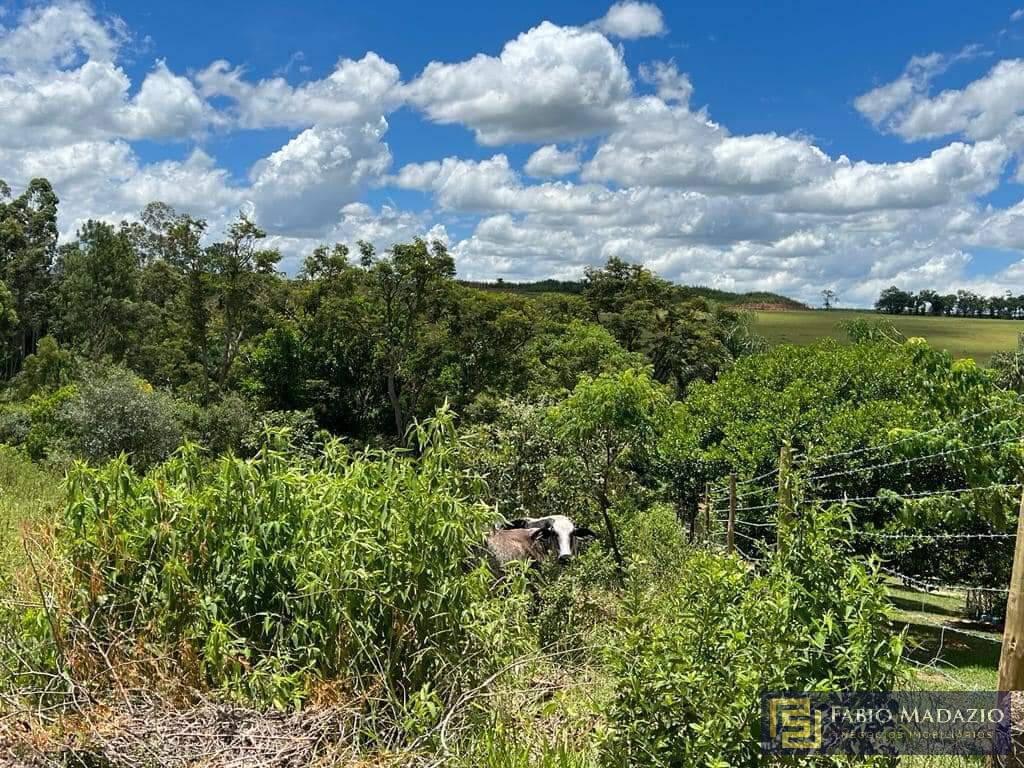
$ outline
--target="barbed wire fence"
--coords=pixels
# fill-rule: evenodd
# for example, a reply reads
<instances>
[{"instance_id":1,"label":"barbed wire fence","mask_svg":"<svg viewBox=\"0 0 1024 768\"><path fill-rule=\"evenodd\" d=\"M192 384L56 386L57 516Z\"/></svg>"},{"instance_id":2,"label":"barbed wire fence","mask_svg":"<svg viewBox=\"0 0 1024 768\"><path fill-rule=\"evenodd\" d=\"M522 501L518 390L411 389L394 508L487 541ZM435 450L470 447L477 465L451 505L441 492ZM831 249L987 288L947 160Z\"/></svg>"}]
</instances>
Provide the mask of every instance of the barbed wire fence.
<instances>
[{"instance_id":1,"label":"barbed wire fence","mask_svg":"<svg viewBox=\"0 0 1024 768\"><path fill-rule=\"evenodd\" d=\"M1013 434L979 442L957 441L951 430L1021 402L1021 395L930 429L906 434L883 444L825 454L800 457L799 470L794 470L792 453L788 445L782 446L778 467L744 480L734 475L707 486L703 501L704 537L730 554L735 554L755 568L769 560L784 544L784 531L799 507L841 504L862 507L874 505L899 505L932 498L956 499L982 493L1020 494L1019 531L1024 519L1024 483L1017 481L924 490L899 491L883 487L873 493L835 495L835 479L872 479L885 470L889 476L906 474L925 461L937 462L974 451L995 450L1011 444L1024 444L1024 434L1015 429ZM1007 650L1024 643L1024 546L1017 534L989 526L989 530L957 532L865 528L848 530L849 542L878 555L877 545L894 544L912 548L928 544L950 545L982 541L1014 543L1013 572L1009 586L990 584L954 584L907 574L883 564L879 570L905 589L923 594L963 598L967 613L995 625L999 607L1006 606L1005 632L999 674L1000 689L1016 690L1024 683L1024 658ZM890 458L892 449L946 435L953 438L949 447L900 458ZM944 620L936 626L940 651L947 632L997 643L1001 640L985 632L951 625ZM835 462L854 458L870 460L851 467L835 467ZM794 502L794 485L799 487L799 500Z\"/></svg>"}]
</instances>

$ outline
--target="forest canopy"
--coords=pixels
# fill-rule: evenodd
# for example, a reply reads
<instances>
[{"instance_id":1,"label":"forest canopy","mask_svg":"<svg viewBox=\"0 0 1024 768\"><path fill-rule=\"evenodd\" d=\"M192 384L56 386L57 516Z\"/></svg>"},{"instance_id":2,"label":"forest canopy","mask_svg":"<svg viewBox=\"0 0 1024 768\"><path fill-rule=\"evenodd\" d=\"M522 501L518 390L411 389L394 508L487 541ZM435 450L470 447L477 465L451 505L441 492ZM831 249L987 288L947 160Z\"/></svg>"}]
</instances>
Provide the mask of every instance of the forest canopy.
<instances>
[{"instance_id":1,"label":"forest canopy","mask_svg":"<svg viewBox=\"0 0 1024 768\"><path fill-rule=\"evenodd\" d=\"M303 416L311 426L363 441L401 441L408 426L447 402L461 415L483 414L494 399L529 391L535 397L565 393L584 375L646 365L679 396L693 380L709 380L738 356L761 347L745 313L681 294L680 289L639 266L613 259L603 268L590 270L576 292L538 297L475 288L456 281L454 261L442 243L417 240L377 253L369 243L322 245L306 256L300 274L290 279L277 270L281 254L266 246L266 232L243 214L218 236L202 221L157 202L147 206L136 221L84 223L70 242L57 242L57 199L46 179L37 179L18 197L0 187L0 347L7 397L0 440L33 423L33 409L60 410L77 395L75 381L125 382L101 368L122 368L174 398L183 434L210 443L213 427L202 423L229 410L237 422L231 447L238 448L247 423ZM39 457L56 447L39 444L33 449Z\"/></svg>"}]
</instances>

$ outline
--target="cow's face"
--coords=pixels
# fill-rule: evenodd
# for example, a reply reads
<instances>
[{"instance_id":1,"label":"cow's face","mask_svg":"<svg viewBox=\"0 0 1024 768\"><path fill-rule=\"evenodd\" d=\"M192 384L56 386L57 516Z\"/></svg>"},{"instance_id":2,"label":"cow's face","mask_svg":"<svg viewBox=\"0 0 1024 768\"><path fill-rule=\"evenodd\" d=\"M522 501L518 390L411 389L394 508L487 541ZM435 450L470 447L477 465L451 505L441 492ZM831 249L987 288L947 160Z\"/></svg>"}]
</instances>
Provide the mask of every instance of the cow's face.
<instances>
[{"instance_id":1,"label":"cow's face","mask_svg":"<svg viewBox=\"0 0 1024 768\"><path fill-rule=\"evenodd\" d=\"M580 544L585 541L596 538L595 534L589 529L576 526L569 517L562 515L554 515L542 518L523 518L512 521L508 527L513 528L533 528L538 530L533 539L543 545L546 551L556 555L559 561L564 564L579 552Z\"/></svg>"}]
</instances>

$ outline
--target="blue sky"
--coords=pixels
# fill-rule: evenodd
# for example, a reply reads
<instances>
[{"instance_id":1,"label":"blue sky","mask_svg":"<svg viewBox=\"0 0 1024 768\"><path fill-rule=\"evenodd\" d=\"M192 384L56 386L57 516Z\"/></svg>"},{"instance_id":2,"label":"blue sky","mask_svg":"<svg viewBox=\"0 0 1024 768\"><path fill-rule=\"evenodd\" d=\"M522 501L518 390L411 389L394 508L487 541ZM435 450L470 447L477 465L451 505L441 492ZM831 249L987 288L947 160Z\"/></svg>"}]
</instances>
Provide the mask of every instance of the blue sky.
<instances>
[{"instance_id":1,"label":"blue sky","mask_svg":"<svg viewBox=\"0 0 1024 768\"><path fill-rule=\"evenodd\" d=\"M686 3L391 3L0 2L0 176L17 189L33 175L49 175L63 199L61 227L68 238L85 218L129 218L154 196L208 219L212 236L242 209L267 228L290 268L316 243L369 238L382 247L419 234L447 241L466 277L520 279L573 275L613 254L644 262L671 279L728 288L780 290L806 299L831 286L851 305L866 304L886 285L1024 292L1024 208L1017 160L1024 142L1024 21L1013 3Z\"/></svg>"},{"instance_id":2,"label":"blue sky","mask_svg":"<svg viewBox=\"0 0 1024 768\"><path fill-rule=\"evenodd\" d=\"M898 75L911 55L939 51L956 52L971 44L981 44L986 51L936 80L940 86L955 85L982 75L995 59L1024 56L1024 27L1009 22L1014 3L787 3L665 3L661 9L669 32L663 36L628 42L627 54L632 61L673 58L695 83L694 104L708 106L714 117L739 134L766 131L807 133L824 146L862 160L885 161L913 159L923 146L936 146L941 142L907 143L878 133L852 107L854 97ZM339 57L359 58L371 49L398 66L405 76L420 72L431 60L462 61L480 52L498 54L505 42L545 19L564 24L580 24L603 15L608 3L420 3L253 2L244 4L187 1L174 3L107 2L98 6L123 18L133 30L153 38L128 71L140 80L156 58L165 58L175 71L201 67L220 57L245 66L253 77L270 77L287 68L286 77L294 83L328 74ZM438 155L438 144L455 154L485 156L465 129L436 130L411 115L396 115L390 131L397 163L431 160ZM243 175L252 159L251 150L267 152L279 146L278 137L268 137L265 145L226 145L223 159Z\"/></svg>"}]
</instances>

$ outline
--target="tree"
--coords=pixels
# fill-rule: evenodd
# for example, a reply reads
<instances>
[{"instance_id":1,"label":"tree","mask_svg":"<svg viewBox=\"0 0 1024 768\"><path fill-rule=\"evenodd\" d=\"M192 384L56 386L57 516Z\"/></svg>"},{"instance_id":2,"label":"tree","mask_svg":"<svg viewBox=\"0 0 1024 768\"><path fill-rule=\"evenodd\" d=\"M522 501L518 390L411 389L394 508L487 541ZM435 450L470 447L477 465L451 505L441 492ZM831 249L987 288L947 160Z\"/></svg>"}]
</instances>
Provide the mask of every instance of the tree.
<instances>
[{"instance_id":1,"label":"tree","mask_svg":"<svg viewBox=\"0 0 1024 768\"><path fill-rule=\"evenodd\" d=\"M560 324L549 332L536 335L528 345L526 352L526 362L529 381L528 390L535 398L571 392L583 376L597 377L602 374L609 374L629 368L642 368L645 359L638 353L629 353L620 345L605 327L579 320L573 320L564 326Z\"/></svg>"},{"instance_id":2,"label":"tree","mask_svg":"<svg viewBox=\"0 0 1024 768\"><path fill-rule=\"evenodd\" d=\"M838 294L833 289L829 288L821 291L821 295L823 300L823 307L825 310L829 310L839 301Z\"/></svg>"},{"instance_id":3,"label":"tree","mask_svg":"<svg viewBox=\"0 0 1024 768\"><path fill-rule=\"evenodd\" d=\"M880 312L891 314L902 314L908 307L912 307L916 301L911 293L904 291L895 286L892 286L883 290L875 304L876 309Z\"/></svg>"},{"instance_id":4,"label":"tree","mask_svg":"<svg viewBox=\"0 0 1024 768\"><path fill-rule=\"evenodd\" d=\"M653 366L655 378L662 382L672 382L680 395L695 379L710 379L731 362L730 344L741 340L744 335L751 341L743 318L738 313L719 311L701 296L684 301L673 286L644 267L612 257L602 269L588 268L582 295L590 306L592 316L613 333L627 352L642 351Z\"/></svg>"},{"instance_id":5,"label":"tree","mask_svg":"<svg viewBox=\"0 0 1024 768\"><path fill-rule=\"evenodd\" d=\"M73 380L77 366L77 361L71 352L61 348L52 336L44 336L38 342L34 353L25 358L22 368L10 384L17 399L26 400L33 395L53 392L68 384Z\"/></svg>"},{"instance_id":6,"label":"tree","mask_svg":"<svg viewBox=\"0 0 1024 768\"><path fill-rule=\"evenodd\" d=\"M650 333L647 354L653 365L654 377L660 382L673 384L677 396L681 396L694 380L712 380L718 372L728 367L733 360L725 342L727 331L725 327L716 322L703 299L696 299L690 302L675 306L659 314L657 323Z\"/></svg>"},{"instance_id":7,"label":"tree","mask_svg":"<svg viewBox=\"0 0 1024 768\"><path fill-rule=\"evenodd\" d=\"M141 250L144 263L151 264L159 259L183 273L185 281L184 294L181 300L186 329L189 358L205 373L208 360L208 336L210 317L208 303L213 262L212 254L200 245L207 225L206 221L178 213L165 203L155 202L146 206L141 215L144 228Z\"/></svg>"},{"instance_id":8,"label":"tree","mask_svg":"<svg viewBox=\"0 0 1024 768\"><path fill-rule=\"evenodd\" d=\"M90 355L109 355L118 363L124 359L132 332L136 325L135 309L139 272L139 258L126 228L117 229L108 223L89 220L79 231L77 241L60 247L56 268L60 310L56 323L58 334L62 340L79 346Z\"/></svg>"},{"instance_id":9,"label":"tree","mask_svg":"<svg viewBox=\"0 0 1024 768\"><path fill-rule=\"evenodd\" d=\"M10 188L0 180L0 280L4 281L14 298L14 308L20 322L15 333L15 347L20 358L33 352L37 341L44 334L50 313L52 294L51 270L57 246L57 211L58 199L47 179L35 178L20 196L10 201Z\"/></svg>"},{"instance_id":10,"label":"tree","mask_svg":"<svg viewBox=\"0 0 1024 768\"><path fill-rule=\"evenodd\" d=\"M6 369L12 349L12 335L18 324L18 320L14 304L14 298L1 279L0 281L0 361Z\"/></svg>"},{"instance_id":11,"label":"tree","mask_svg":"<svg viewBox=\"0 0 1024 768\"><path fill-rule=\"evenodd\" d=\"M649 460L648 452L657 441L659 431L666 421L670 400L664 388L643 372L629 369L621 372L599 376L595 379L584 378L567 399L551 408L549 415L556 437L566 448L564 455L566 461L578 464L582 472L582 481L590 492L604 523L612 550L621 571L624 565L616 531L610 510L622 488L630 467L635 467Z\"/></svg>"},{"instance_id":12,"label":"tree","mask_svg":"<svg viewBox=\"0 0 1024 768\"><path fill-rule=\"evenodd\" d=\"M303 350L306 378L303 386L322 426L337 433L368 437L391 431L389 425L393 422L388 401L381 385L382 379L376 357L377 326L375 322L376 304L372 297L369 274L362 267L352 266L336 273L329 272L303 286L302 309L296 316L297 331Z\"/></svg>"},{"instance_id":13,"label":"tree","mask_svg":"<svg viewBox=\"0 0 1024 768\"><path fill-rule=\"evenodd\" d=\"M348 260L349 248L343 244L337 243L329 252L326 245L320 245L305 259L301 277L308 280L325 280L329 281L338 277L351 267Z\"/></svg>"},{"instance_id":14,"label":"tree","mask_svg":"<svg viewBox=\"0 0 1024 768\"><path fill-rule=\"evenodd\" d=\"M437 374L431 376L431 383L422 399L421 410L433 411L447 399L456 410L462 410L483 393L504 393L520 392L527 387L528 345L538 334L540 322L536 308L529 299L512 293L480 291L454 286L452 290L450 306L444 317L443 326L433 336L444 347L435 364Z\"/></svg>"},{"instance_id":15,"label":"tree","mask_svg":"<svg viewBox=\"0 0 1024 768\"><path fill-rule=\"evenodd\" d=\"M923 289L917 293L917 300L918 308L921 313L927 313L934 314L934 309L938 294L934 291L927 289Z\"/></svg>"},{"instance_id":16,"label":"tree","mask_svg":"<svg viewBox=\"0 0 1024 768\"><path fill-rule=\"evenodd\" d=\"M591 309L593 318L610 329L627 351L634 351L642 339L644 330L651 325L657 313L672 305L672 285L641 265L628 263L617 257L611 257L603 268L587 268L585 275L583 297Z\"/></svg>"},{"instance_id":17,"label":"tree","mask_svg":"<svg viewBox=\"0 0 1024 768\"><path fill-rule=\"evenodd\" d=\"M226 240L215 244L207 252L217 280L217 293L222 312L221 359L218 369L217 382L221 387L225 384L247 330L247 323L252 315L252 302L259 285L258 276L271 274L280 258L278 250L261 250L257 248L258 242L266 237L266 233L258 227L243 213L229 227Z\"/></svg>"},{"instance_id":18,"label":"tree","mask_svg":"<svg viewBox=\"0 0 1024 768\"><path fill-rule=\"evenodd\" d=\"M962 316L979 317L985 309L985 299L972 291L962 290L957 291L957 306Z\"/></svg>"},{"instance_id":19,"label":"tree","mask_svg":"<svg viewBox=\"0 0 1024 768\"><path fill-rule=\"evenodd\" d=\"M241 377L241 385L248 399L257 403L264 410L302 410L308 406L305 400L306 364L305 350L299 333L293 324L283 321L246 344L240 365L244 371Z\"/></svg>"},{"instance_id":20,"label":"tree","mask_svg":"<svg viewBox=\"0 0 1024 768\"><path fill-rule=\"evenodd\" d=\"M417 237L411 244L395 244L386 256L377 259L370 244L360 243L361 263L368 271L371 295L376 304L374 318L375 359L383 375L397 437L403 440L407 425L406 412L414 404L419 384L412 365L417 349L424 341L429 326L439 321L446 310L455 272L454 261L442 243L436 241L429 244Z\"/></svg>"}]
</instances>

